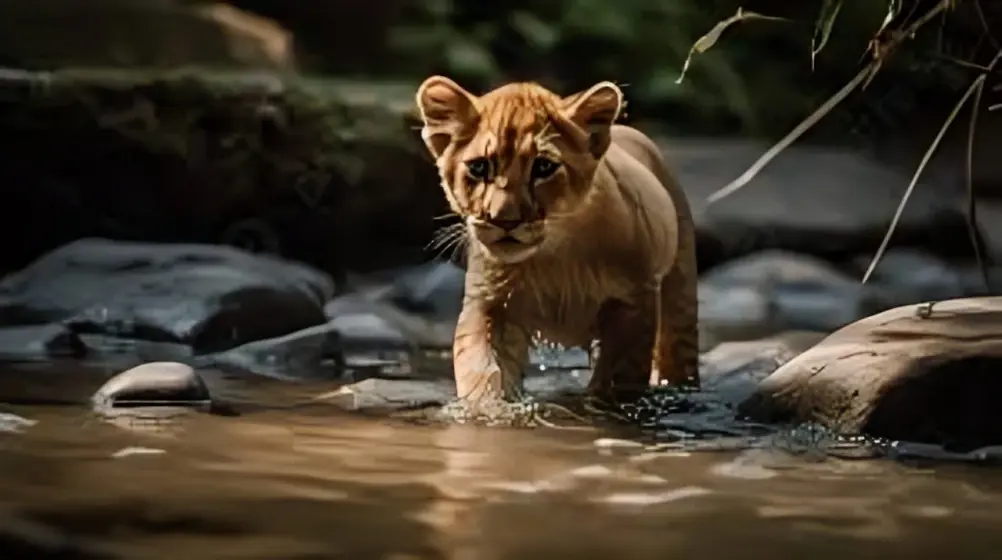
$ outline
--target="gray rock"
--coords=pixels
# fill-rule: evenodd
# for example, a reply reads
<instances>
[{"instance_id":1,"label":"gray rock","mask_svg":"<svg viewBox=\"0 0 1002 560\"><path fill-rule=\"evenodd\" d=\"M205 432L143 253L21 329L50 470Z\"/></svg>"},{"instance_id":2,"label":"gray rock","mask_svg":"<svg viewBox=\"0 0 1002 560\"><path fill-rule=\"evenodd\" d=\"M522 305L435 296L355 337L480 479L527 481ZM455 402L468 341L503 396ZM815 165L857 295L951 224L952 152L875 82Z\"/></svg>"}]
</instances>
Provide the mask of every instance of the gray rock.
<instances>
[{"instance_id":1,"label":"gray rock","mask_svg":"<svg viewBox=\"0 0 1002 560\"><path fill-rule=\"evenodd\" d=\"M354 349L372 349L377 348L400 349L410 348L413 344L404 333L383 317L386 306L380 302L369 299L361 294L348 294L332 300L325 307L325 313L331 325L338 331L345 345Z\"/></svg>"},{"instance_id":2,"label":"gray rock","mask_svg":"<svg viewBox=\"0 0 1002 560\"><path fill-rule=\"evenodd\" d=\"M753 394L760 382L771 374L779 367L822 340L826 333L806 331L789 331L777 335L755 340L728 342L722 343L701 356L701 371L702 391L713 394L716 400L732 405L737 405Z\"/></svg>"},{"instance_id":3,"label":"gray rock","mask_svg":"<svg viewBox=\"0 0 1002 560\"><path fill-rule=\"evenodd\" d=\"M181 409L208 410L213 402L206 384L193 368L184 364L173 362L153 362L140 365L114 376L95 392L91 399L92 409L101 415L113 417L124 415L136 416L157 415L162 411L169 414Z\"/></svg>"},{"instance_id":4,"label":"gray rock","mask_svg":"<svg viewBox=\"0 0 1002 560\"><path fill-rule=\"evenodd\" d=\"M887 308L926 301L950 299L969 295L968 290L962 270L952 266L939 258L919 250L909 249L893 249L886 253L876 267L868 283L875 297L883 308ZM861 279L872 259L872 255L865 255L857 258L854 263Z\"/></svg>"},{"instance_id":5,"label":"gray rock","mask_svg":"<svg viewBox=\"0 0 1002 560\"><path fill-rule=\"evenodd\" d=\"M771 249L738 259L714 268L702 276L700 284L700 323L720 338L748 338L752 336L762 336L788 330L832 331L864 315L866 292L857 281L850 278L828 263L810 256Z\"/></svg>"},{"instance_id":6,"label":"gray rock","mask_svg":"<svg viewBox=\"0 0 1002 560\"><path fill-rule=\"evenodd\" d=\"M0 280L0 321L8 325L62 322L77 332L186 344L201 352L219 351L245 342L282 335L325 322L323 304L333 293L332 281L324 274L298 264L222 246L120 242L98 239L76 241L46 254L21 271Z\"/></svg>"},{"instance_id":7,"label":"gray rock","mask_svg":"<svg viewBox=\"0 0 1002 560\"><path fill-rule=\"evenodd\" d=\"M451 346L457 317L448 316L438 320L433 313L428 316L406 311L380 297L378 292L349 294L335 299L327 304L325 311L331 323L340 333L345 348L349 350L366 350L381 349L394 350L419 348L446 348Z\"/></svg>"},{"instance_id":8,"label":"gray rock","mask_svg":"<svg viewBox=\"0 0 1002 560\"><path fill-rule=\"evenodd\" d=\"M88 355L89 351L87 346L81 337L65 326L60 324L47 324L13 327L0 327L0 361L12 362L33 361L46 361L55 358L82 358Z\"/></svg>"},{"instance_id":9,"label":"gray rock","mask_svg":"<svg viewBox=\"0 0 1002 560\"><path fill-rule=\"evenodd\" d=\"M710 337L717 342L724 340L741 340L760 336L778 328L773 325L772 311L769 298L762 288L754 286L716 286L703 282L698 286L699 314L699 321L701 341Z\"/></svg>"},{"instance_id":10,"label":"gray rock","mask_svg":"<svg viewBox=\"0 0 1002 560\"><path fill-rule=\"evenodd\" d=\"M707 197L743 174L770 146L765 143L750 140L678 138L661 140L667 160L676 168L681 184L688 194L699 233L698 245L702 252L714 252L719 260L767 249L781 249L820 256L837 256L872 251L879 243L910 180L908 172L885 165L851 149L805 145L791 146L764 168L743 189L713 205L707 205ZM964 197L962 185L952 182L936 182L923 178L911 197L895 234L895 246L925 246L956 251L969 247L962 208Z\"/></svg>"},{"instance_id":11,"label":"gray rock","mask_svg":"<svg viewBox=\"0 0 1002 560\"><path fill-rule=\"evenodd\" d=\"M195 362L202 368L213 367L227 371L253 374L280 379L293 380L337 377L345 363L340 334L332 322L304 329L281 337L251 342L223 352L197 357Z\"/></svg>"},{"instance_id":12,"label":"gray rock","mask_svg":"<svg viewBox=\"0 0 1002 560\"><path fill-rule=\"evenodd\" d=\"M145 340L131 339L99 334L80 334L79 337L87 347L87 359L92 362L106 364L125 362L136 364L159 361L169 361L188 362L194 355L192 348L184 344L168 342L157 342Z\"/></svg>"},{"instance_id":13,"label":"gray rock","mask_svg":"<svg viewBox=\"0 0 1002 560\"><path fill-rule=\"evenodd\" d=\"M465 271L450 262L435 261L414 268L401 275L383 298L403 310L438 320L455 320L461 311L464 288Z\"/></svg>"}]
</instances>

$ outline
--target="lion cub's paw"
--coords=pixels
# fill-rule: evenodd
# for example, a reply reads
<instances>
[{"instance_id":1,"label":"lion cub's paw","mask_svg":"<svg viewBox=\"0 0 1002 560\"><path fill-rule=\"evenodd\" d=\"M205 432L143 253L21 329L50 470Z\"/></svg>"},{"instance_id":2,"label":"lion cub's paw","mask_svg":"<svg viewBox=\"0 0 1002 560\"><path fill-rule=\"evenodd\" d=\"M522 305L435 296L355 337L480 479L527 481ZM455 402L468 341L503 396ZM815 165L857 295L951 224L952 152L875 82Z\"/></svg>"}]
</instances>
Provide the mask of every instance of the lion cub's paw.
<instances>
[{"instance_id":1,"label":"lion cub's paw","mask_svg":"<svg viewBox=\"0 0 1002 560\"><path fill-rule=\"evenodd\" d=\"M541 414L541 403L528 399L513 402L495 398L472 401L465 399L457 399L443 406L439 413L440 418L446 421L464 424L474 424L490 426L526 427L536 425L536 420Z\"/></svg>"}]
</instances>

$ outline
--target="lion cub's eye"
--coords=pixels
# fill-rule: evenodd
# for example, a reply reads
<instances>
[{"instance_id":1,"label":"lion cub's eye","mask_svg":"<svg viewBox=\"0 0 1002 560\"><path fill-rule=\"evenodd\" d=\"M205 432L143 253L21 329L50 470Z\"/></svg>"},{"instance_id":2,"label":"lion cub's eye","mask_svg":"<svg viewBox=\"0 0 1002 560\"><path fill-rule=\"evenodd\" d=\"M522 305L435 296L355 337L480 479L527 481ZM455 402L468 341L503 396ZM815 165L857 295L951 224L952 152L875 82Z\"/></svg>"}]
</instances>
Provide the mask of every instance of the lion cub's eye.
<instances>
[{"instance_id":1,"label":"lion cub's eye","mask_svg":"<svg viewBox=\"0 0 1002 560\"><path fill-rule=\"evenodd\" d=\"M485 181L489 179L491 172L491 163L489 159L485 157L478 157L465 162L467 174L470 178L479 181Z\"/></svg>"},{"instance_id":2,"label":"lion cub's eye","mask_svg":"<svg viewBox=\"0 0 1002 560\"><path fill-rule=\"evenodd\" d=\"M547 178L553 175L558 169L560 164L548 158L542 157L538 157L532 162L531 176L533 180L538 180Z\"/></svg>"}]
</instances>

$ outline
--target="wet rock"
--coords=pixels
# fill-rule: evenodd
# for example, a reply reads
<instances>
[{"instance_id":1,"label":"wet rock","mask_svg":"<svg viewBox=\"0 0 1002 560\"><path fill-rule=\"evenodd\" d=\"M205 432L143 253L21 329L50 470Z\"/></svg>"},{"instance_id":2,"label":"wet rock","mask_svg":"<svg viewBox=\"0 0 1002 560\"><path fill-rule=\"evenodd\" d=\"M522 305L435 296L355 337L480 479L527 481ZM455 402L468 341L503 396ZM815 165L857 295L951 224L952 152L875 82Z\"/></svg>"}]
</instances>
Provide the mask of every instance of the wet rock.
<instances>
[{"instance_id":1,"label":"wet rock","mask_svg":"<svg viewBox=\"0 0 1002 560\"><path fill-rule=\"evenodd\" d=\"M229 247L186 244L150 244L88 239L71 243L41 257L25 269L0 280L0 321L9 325L62 322L77 332L191 345L196 352L218 351L250 341L277 336L326 322L322 306L334 290L328 276L301 265L264 256L257 256Z\"/></svg>"},{"instance_id":2,"label":"wet rock","mask_svg":"<svg viewBox=\"0 0 1002 560\"><path fill-rule=\"evenodd\" d=\"M337 377L346 363L339 333L334 324L328 323L304 329L284 336L251 342L223 352L196 358L196 363L203 368L213 367L227 371L260 375L279 379L294 380Z\"/></svg>"},{"instance_id":3,"label":"wet rock","mask_svg":"<svg viewBox=\"0 0 1002 560\"><path fill-rule=\"evenodd\" d=\"M704 393L712 393L714 399L736 406L753 394L759 383L773 373L781 366L825 338L825 333L806 331L789 331L780 334L756 340L724 342L702 355L700 361L701 380Z\"/></svg>"},{"instance_id":4,"label":"wet rock","mask_svg":"<svg viewBox=\"0 0 1002 560\"><path fill-rule=\"evenodd\" d=\"M187 409L208 411L212 403L208 388L202 379L193 368L184 364L172 362L154 362L141 365L120 373L106 382L91 398L91 404L94 411L104 416L115 417L126 415L131 416L139 416L168 414Z\"/></svg>"},{"instance_id":5,"label":"wet rock","mask_svg":"<svg viewBox=\"0 0 1002 560\"><path fill-rule=\"evenodd\" d=\"M324 401L343 409L354 411L367 410L388 411L427 407L440 406L455 398L455 386L451 381L442 379L434 380L400 379L371 378L342 387L335 392L324 397Z\"/></svg>"},{"instance_id":6,"label":"wet rock","mask_svg":"<svg viewBox=\"0 0 1002 560\"><path fill-rule=\"evenodd\" d=\"M881 305L887 308L933 300L941 300L974 295L962 270L933 255L915 249L893 249L886 253L876 267L868 283ZM863 255L854 260L855 267L861 280L872 259L872 255Z\"/></svg>"},{"instance_id":7,"label":"wet rock","mask_svg":"<svg viewBox=\"0 0 1002 560\"><path fill-rule=\"evenodd\" d=\"M948 448L967 449L1002 443L1002 413L997 396L1002 389L1002 298L987 297L949 300L937 303L930 313L925 305L898 307L848 325L778 369L761 383L754 394L740 406L741 413L762 422L816 422L843 434L861 433L896 440L944 445Z\"/></svg>"},{"instance_id":8,"label":"wet rock","mask_svg":"<svg viewBox=\"0 0 1002 560\"><path fill-rule=\"evenodd\" d=\"M373 350L377 349L398 350L419 348L444 348L451 347L455 327L456 317L451 316L437 317L446 314L429 310L427 315L402 309L379 296L384 292L376 290L372 293L352 293L337 298L325 305L325 312L330 319L330 323L341 335L345 348L351 350Z\"/></svg>"},{"instance_id":9,"label":"wet rock","mask_svg":"<svg viewBox=\"0 0 1002 560\"><path fill-rule=\"evenodd\" d=\"M434 261L408 270L396 280L383 298L403 310L441 321L456 320L461 310L464 291L465 271L451 262Z\"/></svg>"},{"instance_id":10,"label":"wet rock","mask_svg":"<svg viewBox=\"0 0 1002 560\"><path fill-rule=\"evenodd\" d=\"M711 269L701 277L699 289L701 326L719 339L728 340L755 338L787 330L831 331L862 316L866 298L859 282L848 277L826 262L807 255L775 250L770 250L743 257Z\"/></svg>"},{"instance_id":11,"label":"wet rock","mask_svg":"<svg viewBox=\"0 0 1002 560\"><path fill-rule=\"evenodd\" d=\"M0 270L16 270L45 252L74 239L90 236L134 240L233 244L307 263L336 277L345 270L366 270L426 260L428 244L446 204L433 166L411 120L414 84L384 84L251 72L190 71L68 70L0 75L0 140L6 147L0 155L0 237L10 241L0 258Z\"/></svg>"},{"instance_id":12,"label":"wet rock","mask_svg":"<svg viewBox=\"0 0 1002 560\"><path fill-rule=\"evenodd\" d=\"M82 358L88 355L89 351L87 346L80 336L64 325L58 324L45 324L14 327L0 327L0 361L44 361L56 358Z\"/></svg>"},{"instance_id":13,"label":"wet rock","mask_svg":"<svg viewBox=\"0 0 1002 560\"><path fill-rule=\"evenodd\" d=\"M356 350L373 350L377 349L404 350L414 348L414 341L384 317L394 311L390 307L377 301L371 300L360 294L348 294L329 302L325 307L325 311L330 320L330 324L338 331L346 347Z\"/></svg>"},{"instance_id":14,"label":"wet rock","mask_svg":"<svg viewBox=\"0 0 1002 560\"><path fill-rule=\"evenodd\" d=\"M910 180L908 173L879 163L849 149L801 145L789 147L739 192L710 206L706 202L707 197L744 173L770 146L766 144L745 140L679 138L662 140L667 160L675 167L692 206L699 233L700 260L704 265L767 249L783 249L838 261L872 251L879 243ZM961 209L964 196L961 183L931 184L924 179L913 193L894 238L896 247L922 247L940 254L971 254L966 225Z\"/></svg>"},{"instance_id":15,"label":"wet rock","mask_svg":"<svg viewBox=\"0 0 1002 560\"><path fill-rule=\"evenodd\" d=\"M86 346L86 357L90 362L110 366L128 367L146 362L167 361L189 362L194 355L192 348L186 344L122 338L118 336L95 334L78 334L79 338Z\"/></svg>"}]
</instances>

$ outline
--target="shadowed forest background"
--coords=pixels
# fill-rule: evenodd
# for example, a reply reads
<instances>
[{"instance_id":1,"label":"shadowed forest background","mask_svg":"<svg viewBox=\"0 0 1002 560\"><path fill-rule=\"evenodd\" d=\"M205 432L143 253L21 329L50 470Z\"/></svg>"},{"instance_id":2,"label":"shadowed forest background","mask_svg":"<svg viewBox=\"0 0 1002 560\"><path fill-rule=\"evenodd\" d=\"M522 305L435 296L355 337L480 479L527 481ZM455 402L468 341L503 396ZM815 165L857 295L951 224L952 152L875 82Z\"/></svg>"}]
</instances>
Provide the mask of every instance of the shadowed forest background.
<instances>
[{"instance_id":1,"label":"shadowed forest background","mask_svg":"<svg viewBox=\"0 0 1002 560\"><path fill-rule=\"evenodd\" d=\"M1002 220L1002 90L996 67L1002 57L1002 2L994 0L110 0L0 0L0 484L0 543L34 558L180 558L526 558L535 556L738 558L766 546L778 557L966 557L997 550L1002 481L991 469L965 470L965 463L998 464L1002 455L1002 365ZM551 404L586 393L592 368L587 350L540 345L530 351L521 400L496 421L539 429L493 430L458 414L451 349L465 289L461 252L434 242L451 223L439 178L418 132L413 96L422 79L443 73L477 94L512 80L533 80L566 95L607 79L621 85L629 104L623 120L649 135L675 171L692 207L698 257L700 390L658 386L620 411L627 423L563 416ZM707 200L742 177L805 121L818 120L731 196ZM893 220L896 224L881 263L866 277ZM738 13L762 15L719 29Z\"/></svg>"},{"instance_id":2,"label":"shadowed forest background","mask_svg":"<svg viewBox=\"0 0 1002 560\"><path fill-rule=\"evenodd\" d=\"M41 0L33 2L0 1L0 131L5 147L0 176L12 200L2 205L4 238L13 240L0 264L8 271L71 239L91 235L147 240L224 242L282 252L332 271L376 268L420 260L443 204L412 128L412 93L420 79L444 72L475 92L515 79L532 79L566 94L605 79L625 85L629 103L627 121L671 137L781 138L854 76L871 57L866 50L891 8L896 8L892 28L902 29L938 3L847 0L842 2L518 0L496 3L449 0L235 1L230 3L171 0ZM847 146L910 173L958 98L997 52L990 25L1001 13L992 3L958 2L890 56L874 79L829 113L799 141ZM988 148L998 136L999 120L985 109L995 96L988 87L984 99L973 178L979 193L997 195L1002 172ZM962 183L967 117L956 122L928 174L949 189ZM785 19L753 21L731 26L711 49L694 57L685 81L676 82L692 43L739 8ZM739 250L713 240L701 244L701 262L713 264ZM812 63L811 49L820 18L830 18L825 45ZM816 178L805 172L800 189L810 191ZM938 252L965 251L950 242ZM17 219L27 214L37 217L29 226ZM735 177L713 177L720 188ZM947 226L937 238L956 236Z\"/></svg>"}]
</instances>

